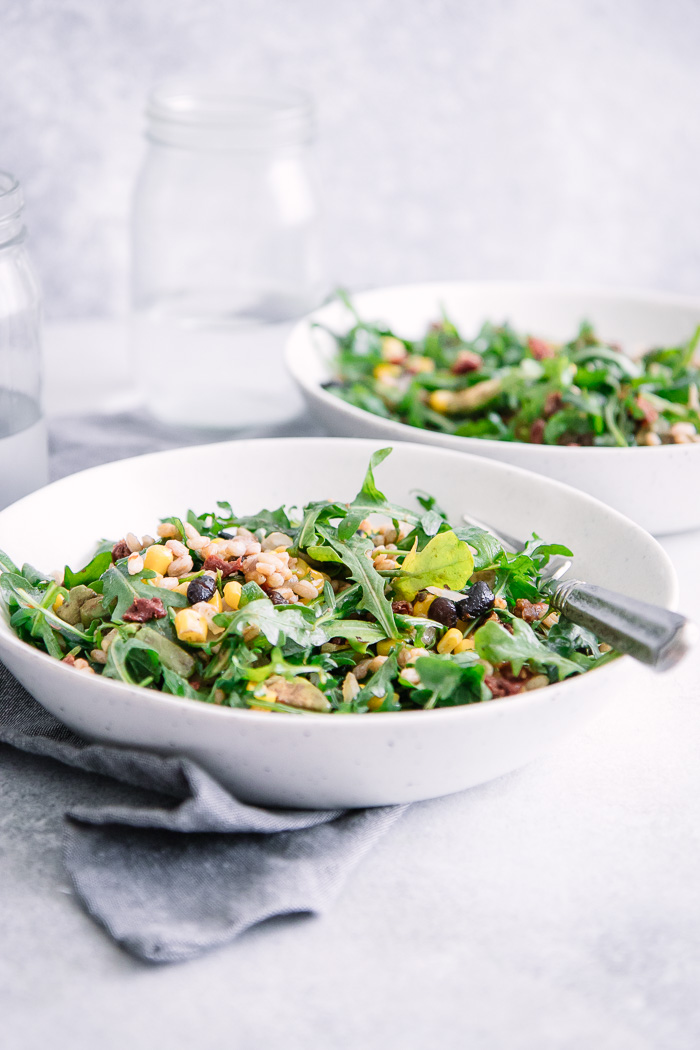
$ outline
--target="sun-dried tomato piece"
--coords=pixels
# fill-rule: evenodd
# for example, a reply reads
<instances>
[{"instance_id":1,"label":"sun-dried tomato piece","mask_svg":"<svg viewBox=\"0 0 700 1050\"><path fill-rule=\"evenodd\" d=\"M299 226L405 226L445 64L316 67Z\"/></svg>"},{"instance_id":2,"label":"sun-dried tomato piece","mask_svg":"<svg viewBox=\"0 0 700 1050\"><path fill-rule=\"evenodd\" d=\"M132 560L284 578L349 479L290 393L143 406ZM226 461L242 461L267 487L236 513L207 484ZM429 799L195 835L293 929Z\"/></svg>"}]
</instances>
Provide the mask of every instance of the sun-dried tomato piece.
<instances>
[{"instance_id":1,"label":"sun-dried tomato piece","mask_svg":"<svg viewBox=\"0 0 700 1050\"><path fill-rule=\"evenodd\" d=\"M554 357L556 352L553 346L541 338L533 337L528 337L527 345L533 357L537 360L541 360Z\"/></svg>"},{"instance_id":2,"label":"sun-dried tomato piece","mask_svg":"<svg viewBox=\"0 0 700 1050\"><path fill-rule=\"evenodd\" d=\"M225 561L221 558L215 555L207 558L202 566L204 570L220 571L224 579L236 572L240 572L242 568L242 559L238 558L232 561Z\"/></svg>"},{"instance_id":3,"label":"sun-dried tomato piece","mask_svg":"<svg viewBox=\"0 0 700 1050\"><path fill-rule=\"evenodd\" d=\"M497 698L514 695L522 691L523 687L521 683L496 675L486 675L484 678L484 683L491 691L494 698Z\"/></svg>"},{"instance_id":4,"label":"sun-dried tomato piece","mask_svg":"<svg viewBox=\"0 0 700 1050\"><path fill-rule=\"evenodd\" d=\"M654 423L658 420L659 416L657 409L642 396L640 394L636 399L636 405L643 414L643 419L646 424L650 425Z\"/></svg>"},{"instance_id":5,"label":"sun-dried tomato piece","mask_svg":"<svg viewBox=\"0 0 700 1050\"><path fill-rule=\"evenodd\" d=\"M458 355L450 370L453 374L458 375L470 373L479 370L483 362L481 357L478 353L467 350L462 350Z\"/></svg>"},{"instance_id":6,"label":"sun-dried tomato piece","mask_svg":"<svg viewBox=\"0 0 700 1050\"><path fill-rule=\"evenodd\" d=\"M545 400L543 408L543 416L548 419L562 408L562 399L561 394L557 391L553 391L548 394Z\"/></svg>"},{"instance_id":7,"label":"sun-dried tomato piece","mask_svg":"<svg viewBox=\"0 0 700 1050\"><path fill-rule=\"evenodd\" d=\"M544 434L546 423L545 419L540 418L536 418L531 425L529 437L531 443L535 443L540 444L544 442Z\"/></svg>"},{"instance_id":8,"label":"sun-dried tomato piece","mask_svg":"<svg viewBox=\"0 0 700 1050\"><path fill-rule=\"evenodd\" d=\"M165 618L166 612L162 600L158 597L151 598L137 597L129 608L124 613L122 619L127 622L144 623L152 619L156 619Z\"/></svg>"}]
</instances>

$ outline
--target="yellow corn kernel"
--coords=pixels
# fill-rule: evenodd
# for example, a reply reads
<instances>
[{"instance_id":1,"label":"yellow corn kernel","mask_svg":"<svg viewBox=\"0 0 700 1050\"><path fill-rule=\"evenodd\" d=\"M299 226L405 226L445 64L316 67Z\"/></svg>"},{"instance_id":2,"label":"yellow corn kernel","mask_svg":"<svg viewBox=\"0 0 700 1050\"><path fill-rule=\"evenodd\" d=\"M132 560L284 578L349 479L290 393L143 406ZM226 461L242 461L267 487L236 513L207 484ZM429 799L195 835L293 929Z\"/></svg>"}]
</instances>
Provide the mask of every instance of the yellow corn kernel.
<instances>
[{"instance_id":1,"label":"yellow corn kernel","mask_svg":"<svg viewBox=\"0 0 700 1050\"><path fill-rule=\"evenodd\" d=\"M413 606L413 611L412 615L415 617L427 617L430 607L435 599L434 595L429 595L424 600L415 602Z\"/></svg>"},{"instance_id":2,"label":"yellow corn kernel","mask_svg":"<svg viewBox=\"0 0 700 1050\"><path fill-rule=\"evenodd\" d=\"M451 392L446 390L436 390L431 392L428 401L430 408L439 413L444 414L448 412L451 404L452 396Z\"/></svg>"},{"instance_id":3,"label":"yellow corn kernel","mask_svg":"<svg viewBox=\"0 0 700 1050\"><path fill-rule=\"evenodd\" d=\"M386 639L377 643L376 648L377 655L389 656L396 644L396 642L390 639Z\"/></svg>"},{"instance_id":4,"label":"yellow corn kernel","mask_svg":"<svg viewBox=\"0 0 700 1050\"><path fill-rule=\"evenodd\" d=\"M189 586L189 582L185 582L178 584L178 586L174 589L176 593L183 594L181 595L187 596L187 591Z\"/></svg>"},{"instance_id":5,"label":"yellow corn kernel","mask_svg":"<svg viewBox=\"0 0 700 1050\"><path fill-rule=\"evenodd\" d=\"M381 382L387 382L401 375L401 366L397 364L385 363L375 366L373 372L374 378Z\"/></svg>"},{"instance_id":6,"label":"yellow corn kernel","mask_svg":"<svg viewBox=\"0 0 700 1050\"><path fill-rule=\"evenodd\" d=\"M179 610L175 616L175 629L178 637L182 642L201 643L205 642L207 638L208 628L207 619L195 610L189 608Z\"/></svg>"},{"instance_id":7,"label":"yellow corn kernel","mask_svg":"<svg viewBox=\"0 0 700 1050\"><path fill-rule=\"evenodd\" d=\"M242 585L238 582L234 581L229 581L224 585L223 594L224 599L231 610L237 610L239 606L242 589Z\"/></svg>"},{"instance_id":8,"label":"yellow corn kernel","mask_svg":"<svg viewBox=\"0 0 700 1050\"><path fill-rule=\"evenodd\" d=\"M155 576L140 580L141 582L147 584L158 587L160 582L163 578L163 574L156 572Z\"/></svg>"},{"instance_id":9,"label":"yellow corn kernel","mask_svg":"<svg viewBox=\"0 0 700 1050\"><path fill-rule=\"evenodd\" d=\"M60 608L65 602L65 598L62 594L58 594L54 602L52 607L53 611L57 613Z\"/></svg>"},{"instance_id":10,"label":"yellow corn kernel","mask_svg":"<svg viewBox=\"0 0 700 1050\"><path fill-rule=\"evenodd\" d=\"M405 362L405 366L407 370L415 374L422 373L429 373L435 371L435 363L431 358L420 355L410 355Z\"/></svg>"},{"instance_id":11,"label":"yellow corn kernel","mask_svg":"<svg viewBox=\"0 0 700 1050\"><path fill-rule=\"evenodd\" d=\"M384 696L374 696L370 697L367 703L370 711L379 711L387 699L387 695ZM398 695L396 692L392 692L389 697L395 704L398 700Z\"/></svg>"},{"instance_id":12,"label":"yellow corn kernel","mask_svg":"<svg viewBox=\"0 0 700 1050\"><path fill-rule=\"evenodd\" d=\"M311 571L309 564L299 557L298 556L295 563L294 573L298 579L302 579Z\"/></svg>"},{"instance_id":13,"label":"yellow corn kernel","mask_svg":"<svg viewBox=\"0 0 700 1050\"><path fill-rule=\"evenodd\" d=\"M467 651L474 650L475 644L473 637L464 638L457 644L453 650L453 655Z\"/></svg>"},{"instance_id":14,"label":"yellow corn kernel","mask_svg":"<svg viewBox=\"0 0 700 1050\"><path fill-rule=\"evenodd\" d=\"M437 651L441 654L448 654L453 652L456 647L463 639L460 631L455 628L450 628L437 645Z\"/></svg>"},{"instance_id":15,"label":"yellow corn kernel","mask_svg":"<svg viewBox=\"0 0 700 1050\"><path fill-rule=\"evenodd\" d=\"M171 549L162 545L156 544L148 547L144 555L144 568L154 571L162 575L165 575L169 566L173 560L174 556Z\"/></svg>"},{"instance_id":16,"label":"yellow corn kernel","mask_svg":"<svg viewBox=\"0 0 700 1050\"><path fill-rule=\"evenodd\" d=\"M309 576L311 581L315 582L328 580L330 578L327 574L312 568L309 568Z\"/></svg>"},{"instance_id":17,"label":"yellow corn kernel","mask_svg":"<svg viewBox=\"0 0 700 1050\"><path fill-rule=\"evenodd\" d=\"M277 701L277 697L270 691L266 690L259 694L256 698L262 700L273 703ZM246 690L252 692L261 688L261 683L249 681L246 686ZM250 710L264 711L269 712L270 708L252 703L248 705Z\"/></svg>"},{"instance_id":18,"label":"yellow corn kernel","mask_svg":"<svg viewBox=\"0 0 700 1050\"><path fill-rule=\"evenodd\" d=\"M207 604L215 609L216 613L219 613L223 611L223 604L221 595L217 589L212 596L208 601Z\"/></svg>"}]
</instances>

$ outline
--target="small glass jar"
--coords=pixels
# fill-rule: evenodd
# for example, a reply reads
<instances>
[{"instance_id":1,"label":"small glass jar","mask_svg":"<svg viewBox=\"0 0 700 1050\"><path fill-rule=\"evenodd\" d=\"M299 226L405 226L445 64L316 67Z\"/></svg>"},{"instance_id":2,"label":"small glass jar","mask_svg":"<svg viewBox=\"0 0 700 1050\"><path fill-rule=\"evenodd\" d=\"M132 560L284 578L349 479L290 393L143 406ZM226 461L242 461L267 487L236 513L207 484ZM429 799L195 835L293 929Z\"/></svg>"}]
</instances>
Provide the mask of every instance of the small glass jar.
<instances>
[{"instance_id":1,"label":"small glass jar","mask_svg":"<svg viewBox=\"0 0 700 1050\"><path fill-rule=\"evenodd\" d=\"M48 461L46 429L41 410L40 299L39 285L27 252L22 214L24 198L18 181L8 173L0 172L0 508L46 483L48 479Z\"/></svg>"},{"instance_id":2,"label":"small glass jar","mask_svg":"<svg viewBox=\"0 0 700 1050\"><path fill-rule=\"evenodd\" d=\"M181 426L238 428L275 423L295 415L301 405L283 366L283 345L292 321L318 305L324 292L316 195L307 156L312 135L312 109L306 96L273 90L245 95L224 87L169 84L152 92L147 111L148 152L134 194L132 239L132 363L141 380L145 404L157 418Z\"/></svg>"}]
</instances>

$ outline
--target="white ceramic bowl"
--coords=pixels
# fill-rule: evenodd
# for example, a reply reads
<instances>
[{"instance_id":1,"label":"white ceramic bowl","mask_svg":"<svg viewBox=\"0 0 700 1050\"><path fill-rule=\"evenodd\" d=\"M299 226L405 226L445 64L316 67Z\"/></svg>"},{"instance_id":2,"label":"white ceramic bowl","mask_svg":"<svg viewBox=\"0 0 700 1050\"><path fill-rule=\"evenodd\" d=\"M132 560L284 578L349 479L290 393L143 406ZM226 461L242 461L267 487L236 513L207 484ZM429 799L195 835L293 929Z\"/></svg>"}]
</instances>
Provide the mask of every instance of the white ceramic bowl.
<instances>
[{"instance_id":1,"label":"white ceramic bowl","mask_svg":"<svg viewBox=\"0 0 700 1050\"><path fill-rule=\"evenodd\" d=\"M314 415L335 435L375 437L384 442L413 441L455 449L506 462L563 481L596 496L655 534L678 532L700 526L700 443L637 448L572 448L459 437L412 427L382 418L346 403L322 387L333 376L330 360L336 345L330 336L310 324L316 319L336 331L346 331L353 322L347 310L338 301L322 308L296 325L287 344L286 363ZM700 322L700 301L659 294L610 292L523 283L450 282L394 287L357 294L352 298L362 318L385 321L401 335L417 339L424 334L428 323L440 316L441 305L463 334L473 336L485 320L510 322L519 330L555 340L570 339L583 319L590 320L603 338L619 342L628 353L637 354L657 345L674 345L687 340Z\"/></svg>"},{"instance_id":2,"label":"white ceramic bowl","mask_svg":"<svg viewBox=\"0 0 700 1050\"><path fill-rule=\"evenodd\" d=\"M20 641L0 616L0 659L47 709L79 733L93 739L190 756L245 799L271 804L305 807L349 807L404 802L453 792L498 776L531 760L598 710L641 671L626 657L573 680L511 698L451 709L356 716L284 715L216 707L80 673ZM30 560L46 570L84 564L98 538L152 531L161 516L212 509L217 499L229 499L239 513L326 497L349 501L358 490L371 452L378 447L375 440L314 439L243 441L159 453L109 464L65 478L27 497L0 513L0 545L17 561ZM675 572L661 547L638 526L588 496L553 481L497 462L421 445L399 444L377 473L378 483L391 499L413 505L411 494L416 487L433 492L455 522L465 509L513 534L537 534L569 544L576 553L576 575L649 601L673 606L676 600Z\"/></svg>"}]
</instances>

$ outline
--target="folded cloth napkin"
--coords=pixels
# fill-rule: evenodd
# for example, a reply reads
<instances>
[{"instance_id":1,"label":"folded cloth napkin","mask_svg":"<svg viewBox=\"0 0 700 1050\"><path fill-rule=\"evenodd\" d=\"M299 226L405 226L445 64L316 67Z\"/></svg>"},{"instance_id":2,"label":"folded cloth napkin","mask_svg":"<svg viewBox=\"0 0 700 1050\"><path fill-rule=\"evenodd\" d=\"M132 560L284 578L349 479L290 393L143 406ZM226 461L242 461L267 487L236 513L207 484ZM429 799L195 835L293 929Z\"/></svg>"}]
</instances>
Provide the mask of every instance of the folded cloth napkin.
<instances>
[{"instance_id":1,"label":"folded cloth napkin","mask_svg":"<svg viewBox=\"0 0 700 1050\"><path fill-rule=\"evenodd\" d=\"M0 740L30 753L51 757L72 766L157 792L152 806L80 808L68 813L64 860L77 893L89 913L123 947L140 958L157 963L189 959L227 941L267 918L298 913L322 913L335 899L349 873L374 842L398 819L405 806L341 812L270 809L242 803L191 760L89 742L80 738L41 707L0 664Z\"/></svg>"}]
</instances>

